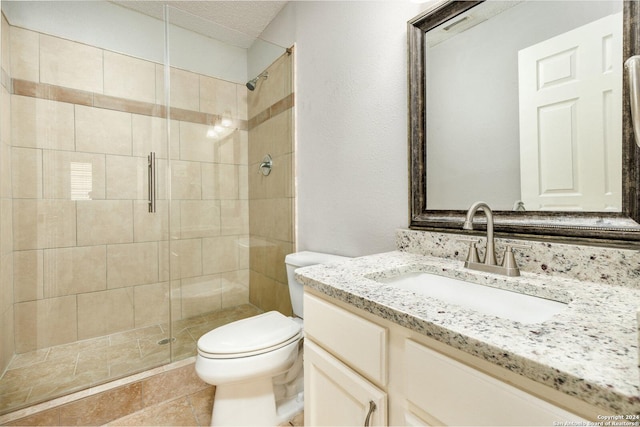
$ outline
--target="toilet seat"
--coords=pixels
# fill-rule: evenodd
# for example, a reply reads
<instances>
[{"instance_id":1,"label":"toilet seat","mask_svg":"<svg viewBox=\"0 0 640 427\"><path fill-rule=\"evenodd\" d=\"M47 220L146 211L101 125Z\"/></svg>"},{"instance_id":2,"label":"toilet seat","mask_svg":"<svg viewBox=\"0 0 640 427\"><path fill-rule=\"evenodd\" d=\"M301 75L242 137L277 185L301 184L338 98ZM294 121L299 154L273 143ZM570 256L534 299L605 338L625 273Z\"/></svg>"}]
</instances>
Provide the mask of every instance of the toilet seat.
<instances>
[{"instance_id":1,"label":"toilet seat","mask_svg":"<svg viewBox=\"0 0 640 427\"><path fill-rule=\"evenodd\" d=\"M271 311L266 313L241 320L219 327L203 335L198 341L198 353L203 357L211 359L226 359L246 357L269 352L285 346L299 339L302 335L301 323L276 311Z\"/></svg>"}]
</instances>

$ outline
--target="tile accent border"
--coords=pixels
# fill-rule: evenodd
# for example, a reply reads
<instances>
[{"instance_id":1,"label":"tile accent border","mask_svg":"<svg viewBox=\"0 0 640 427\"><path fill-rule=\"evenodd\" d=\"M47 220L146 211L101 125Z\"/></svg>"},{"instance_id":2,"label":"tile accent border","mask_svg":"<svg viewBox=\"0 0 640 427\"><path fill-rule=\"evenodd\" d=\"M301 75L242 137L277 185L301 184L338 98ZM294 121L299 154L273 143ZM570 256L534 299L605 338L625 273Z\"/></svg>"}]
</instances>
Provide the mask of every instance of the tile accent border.
<instances>
[{"instance_id":1,"label":"tile accent border","mask_svg":"<svg viewBox=\"0 0 640 427\"><path fill-rule=\"evenodd\" d=\"M167 118L167 108L163 105L131 100L70 88L18 79L7 78L11 86L11 94L87 106L155 117ZM232 126L240 130L250 130L283 112L295 106L295 95L291 93L248 120L232 119ZM213 125L220 122L223 116L176 108L169 108L169 119L189 122L198 124Z\"/></svg>"},{"instance_id":2,"label":"tile accent border","mask_svg":"<svg viewBox=\"0 0 640 427\"><path fill-rule=\"evenodd\" d=\"M248 129L250 130L283 112L290 109L295 106L294 98L295 99L294 93L291 93L264 110L248 120Z\"/></svg>"},{"instance_id":3,"label":"tile accent border","mask_svg":"<svg viewBox=\"0 0 640 427\"><path fill-rule=\"evenodd\" d=\"M195 373L195 357L186 359L78 392L7 414L0 417L0 425L14 426L23 425L49 425L53 426L72 425L97 425L104 424L156 404L192 394L213 387L200 380Z\"/></svg>"},{"instance_id":4,"label":"tile accent border","mask_svg":"<svg viewBox=\"0 0 640 427\"><path fill-rule=\"evenodd\" d=\"M167 117L167 108L163 105L137 101L53 85L17 79L11 80L13 94L49 100L112 110L129 113L165 118ZM208 125L212 125L221 121L223 116L177 108L169 108L169 119ZM247 120L233 119L233 126L241 130L247 130Z\"/></svg>"}]
</instances>

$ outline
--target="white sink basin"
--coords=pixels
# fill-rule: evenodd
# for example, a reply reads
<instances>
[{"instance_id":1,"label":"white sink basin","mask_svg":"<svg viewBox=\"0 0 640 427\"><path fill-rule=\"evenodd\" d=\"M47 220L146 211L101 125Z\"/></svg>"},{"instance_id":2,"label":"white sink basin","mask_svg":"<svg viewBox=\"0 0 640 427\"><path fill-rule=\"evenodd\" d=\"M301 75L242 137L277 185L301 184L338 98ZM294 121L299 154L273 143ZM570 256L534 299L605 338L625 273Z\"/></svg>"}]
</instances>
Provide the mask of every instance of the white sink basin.
<instances>
[{"instance_id":1,"label":"white sink basin","mask_svg":"<svg viewBox=\"0 0 640 427\"><path fill-rule=\"evenodd\" d=\"M460 280L422 272L416 272L390 278L376 280L387 284L395 288L403 289L483 313L523 323L540 323L563 311L567 307L565 303L483 285L475 284Z\"/></svg>"}]
</instances>

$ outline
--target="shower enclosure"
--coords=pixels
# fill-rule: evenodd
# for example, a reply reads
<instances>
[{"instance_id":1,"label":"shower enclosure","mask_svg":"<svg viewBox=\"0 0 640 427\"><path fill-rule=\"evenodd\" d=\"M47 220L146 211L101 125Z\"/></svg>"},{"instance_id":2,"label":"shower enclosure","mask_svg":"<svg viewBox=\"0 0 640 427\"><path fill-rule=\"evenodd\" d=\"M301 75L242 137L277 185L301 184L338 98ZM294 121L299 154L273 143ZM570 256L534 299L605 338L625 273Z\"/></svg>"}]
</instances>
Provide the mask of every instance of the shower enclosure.
<instances>
[{"instance_id":1,"label":"shower enclosure","mask_svg":"<svg viewBox=\"0 0 640 427\"><path fill-rule=\"evenodd\" d=\"M249 48L229 45L192 30L212 25L169 6L161 7L161 20L109 2L75 2L71 4L2 1L2 102L0 106L0 325L2 333L0 360L0 414L194 355L198 336L224 323L273 309L290 314L283 255L294 251L293 124L292 51L258 40ZM77 22L85 16L89 22L80 32L39 24L54 20L61 8ZM136 22L129 44L118 45L118 29ZM268 177L258 172L264 155L273 156L273 171ZM252 92L244 84L266 70L269 78L258 80Z\"/></svg>"}]
</instances>

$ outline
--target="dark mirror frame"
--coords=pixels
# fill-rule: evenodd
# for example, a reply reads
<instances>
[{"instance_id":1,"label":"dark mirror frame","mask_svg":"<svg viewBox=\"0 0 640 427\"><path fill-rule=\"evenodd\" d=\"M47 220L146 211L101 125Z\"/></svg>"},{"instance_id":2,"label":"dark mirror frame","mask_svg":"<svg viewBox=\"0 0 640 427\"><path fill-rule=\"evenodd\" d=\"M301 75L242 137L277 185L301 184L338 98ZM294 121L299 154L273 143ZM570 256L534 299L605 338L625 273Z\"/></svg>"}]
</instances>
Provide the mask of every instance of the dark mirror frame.
<instances>
[{"instance_id":1,"label":"dark mirror frame","mask_svg":"<svg viewBox=\"0 0 640 427\"><path fill-rule=\"evenodd\" d=\"M534 238L544 236L555 240L608 242L636 246L640 241L640 150L635 143L632 129L628 96L629 90L626 73L623 73L622 208L622 212L523 212L495 211L495 230L499 233ZM425 81L425 46L426 32L435 27L479 4L484 1L452 0L427 11L408 22L408 68L409 138L410 228L449 232L462 232L462 226L466 212L458 210L427 210L426 177L426 110ZM640 52L640 1L623 1L623 60Z\"/></svg>"}]
</instances>

